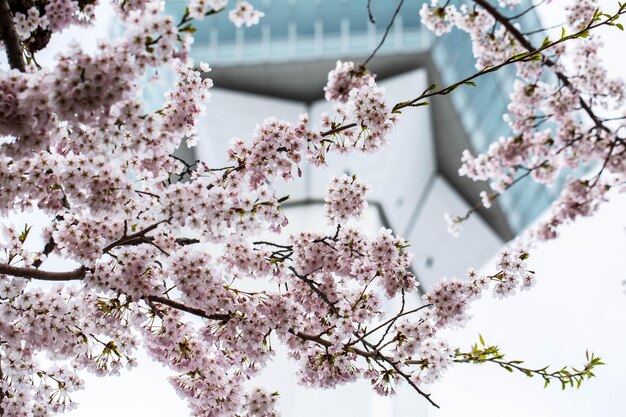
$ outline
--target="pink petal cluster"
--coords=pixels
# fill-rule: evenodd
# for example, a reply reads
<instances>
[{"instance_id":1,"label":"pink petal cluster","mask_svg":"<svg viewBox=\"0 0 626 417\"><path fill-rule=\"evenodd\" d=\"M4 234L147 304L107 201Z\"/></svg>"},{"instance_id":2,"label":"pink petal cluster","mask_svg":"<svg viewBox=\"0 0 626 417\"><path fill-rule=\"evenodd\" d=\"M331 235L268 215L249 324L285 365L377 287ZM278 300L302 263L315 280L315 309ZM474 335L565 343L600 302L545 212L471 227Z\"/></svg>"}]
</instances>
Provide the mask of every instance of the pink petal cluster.
<instances>
[{"instance_id":1,"label":"pink petal cluster","mask_svg":"<svg viewBox=\"0 0 626 417\"><path fill-rule=\"evenodd\" d=\"M354 89L359 89L370 82L374 80L375 76L362 67L357 67L354 62L349 61L347 62L337 61L335 69L331 70L328 75L327 85L324 87L325 99L332 102L346 103L349 97L349 93Z\"/></svg>"},{"instance_id":2,"label":"pink petal cluster","mask_svg":"<svg viewBox=\"0 0 626 417\"><path fill-rule=\"evenodd\" d=\"M350 218L359 218L367 207L367 202L365 199L365 193L370 189L367 185L359 180L354 176L350 177L345 174L340 177L332 177L328 186L325 201L325 207L326 215L331 222L344 222Z\"/></svg>"},{"instance_id":3,"label":"pink petal cluster","mask_svg":"<svg viewBox=\"0 0 626 417\"><path fill-rule=\"evenodd\" d=\"M235 8L230 11L228 16L231 21L236 27L240 27L244 25L248 27L258 24L261 17L265 15L264 13L256 9L248 2L244 0L237 0Z\"/></svg>"}]
</instances>

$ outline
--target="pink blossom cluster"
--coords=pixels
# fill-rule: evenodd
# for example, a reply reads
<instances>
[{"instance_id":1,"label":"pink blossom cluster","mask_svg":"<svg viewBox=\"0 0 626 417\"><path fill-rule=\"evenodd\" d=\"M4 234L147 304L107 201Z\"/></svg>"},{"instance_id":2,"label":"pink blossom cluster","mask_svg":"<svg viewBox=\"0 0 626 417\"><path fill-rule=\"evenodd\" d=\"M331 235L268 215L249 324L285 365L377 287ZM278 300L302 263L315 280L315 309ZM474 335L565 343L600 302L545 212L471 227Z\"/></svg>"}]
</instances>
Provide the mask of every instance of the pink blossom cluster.
<instances>
[{"instance_id":1,"label":"pink blossom cluster","mask_svg":"<svg viewBox=\"0 0 626 417\"><path fill-rule=\"evenodd\" d=\"M57 288L51 291L34 288L28 289L24 280L5 278L2 284L3 301L0 305L0 314L3 319L0 327L3 343L0 349L2 357L3 377L0 383L3 392L2 409L6 416L41 415L52 415L77 406L72 397L74 392L85 386L77 371L86 370L101 375L117 375L122 367L132 367L136 364L131 356L136 347L136 340L131 334L121 331L124 326L117 317L106 316L98 306L99 300L82 292ZM39 362L38 352L46 351L50 358L60 364L42 368ZM71 365L62 365L69 360L73 361Z\"/></svg>"},{"instance_id":2,"label":"pink blossom cluster","mask_svg":"<svg viewBox=\"0 0 626 417\"><path fill-rule=\"evenodd\" d=\"M26 14L16 12L14 20L16 32L23 39L28 39L33 31L40 27L44 29L48 27L49 21L47 16L41 16L38 9L35 7L31 7Z\"/></svg>"},{"instance_id":3,"label":"pink blossom cluster","mask_svg":"<svg viewBox=\"0 0 626 417\"><path fill-rule=\"evenodd\" d=\"M602 181L596 184L592 184L587 180L583 180L574 178L570 178L564 186L561 198L551 208L552 213L548 219L540 221L536 227L531 231L532 236L540 240L550 240L558 237L558 227L562 224L572 221L578 217L587 217L593 215L602 203L608 201L607 193L614 184L613 181L606 182Z\"/></svg>"},{"instance_id":4,"label":"pink blossom cluster","mask_svg":"<svg viewBox=\"0 0 626 417\"><path fill-rule=\"evenodd\" d=\"M581 0L576 2L565 5L566 19L569 26L574 28L583 26L589 22L593 18L594 14L598 8L598 0Z\"/></svg>"},{"instance_id":5,"label":"pink blossom cluster","mask_svg":"<svg viewBox=\"0 0 626 417\"><path fill-rule=\"evenodd\" d=\"M471 302L481 297L482 293L489 287L490 282L494 282L493 295L500 298L514 294L516 289L527 290L535 283L534 272L527 269L526 259L529 257L526 251L520 249L512 251L506 250L502 251L496 263L497 273L490 276L479 276L475 270L471 269L467 271L467 279L444 279L437 284L432 291L422 297L425 302L433 305L433 318L436 327L461 326L468 318L466 311Z\"/></svg>"},{"instance_id":6,"label":"pink blossom cluster","mask_svg":"<svg viewBox=\"0 0 626 417\"><path fill-rule=\"evenodd\" d=\"M163 5L160 1L151 0L144 3L140 7L124 9L119 11L120 18L126 27L125 40L122 45L127 50L121 50L122 56L116 60L123 61L122 57L133 58L139 70L145 70L147 66L157 68L161 65L172 63L176 58L187 64L186 56L187 56L191 39L187 33L181 33L179 26L175 24L172 16L162 13Z\"/></svg>"},{"instance_id":7,"label":"pink blossom cluster","mask_svg":"<svg viewBox=\"0 0 626 417\"><path fill-rule=\"evenodd\" d=\"M170 99L165 104L163 109L164 123L174 131L187 137L187 143L192 144L198 141L194 139L189 139L197 133L195 127L195 120L204 114L205 108L204 103L208 101L210 97L208 90L213 86L212 80L209 78L202 79L200 72L194 70L178 62L176 69L178 81L176 90L166 93L166 98ZM203 73L211 70L205 64L201 64Z\"/></svg>"},{"instance_id":8,"label":"pink blossom cluster","mask_svg":"<svg viewBox=\"0 0 626 417\"><path fill-rule=\"evenodd\" d=\"M390 115L390 111L385 102L383 97L384 89L378 87L371 78L368 83L358 89L352 89L349 94L349 99L347 103L347 110L348 114L354 114L357 124L361 126L362 130L356 137L353 146L357 147L365 152L373 152L387 144L387 135L395 123L395 116Z\"/></svg>"},{"instance_id":9,"label":"pink blossom cluster","mask_svg":"<svg viewBox=\"0 0 626 417\"><path fill-rule=\"evenodd\" d=\"M266 14L254 8L252 4L244 0L236 0L235 7L231 9L228 13L229 20L238 28L244 26L249 27L258 24L260 20ZM191 0L188 7L190 16L198 20L202 20L208 15L224 9L228 4L229 0Z\"/></svg>"},{"instance_id":10,"label":"pink blossom cluster","mask_svg":"<svg viewBox=\"0 0 626 417\"><path fill-rule=\"evenodd\" d=\"M352 217L357 218L361 216L367 207L367 202L365 199L365 194L369 189L366 184L357 179L356 176L349 177L345 174L340 177L332 177L328 186L325 201L325 207L326 215L331 222L343 222Z\"/></svg>"},{"instance_id":11,"label":"pink blossom cluster","mask_svg":"<svg viewBox=\"0 0 626 417\"><path fill-rule=\"evenodd\" d=\"M21 262L31 264L37 260L44 260L45 256L40 252L34 252L24 247L23 243L26 239L31 229L32 228L26 227L22 230L17 230L14 225L9 226L3 225L3 233L4 241L0 246L2 253L2 258L5 259L8 264Z\"/></svg>"},{"instance_id":12,"label":"pink blossom cluster","mask_svg":"<svg viewBox=\"0 0 626 417\"><path fill-rule=\"evenodd\" d=\"M160 324L154 323L143 330L146 341L148 351L156 360L167 365L175 372L176 376L171 377L171 381L177 391L182 397L187 399L192 415L201 417L235 415L240 409L243 398L241 391L242 375L238 375L232 371L233 363L227 352L213 347L208 343L195 336L196 332L191 325L180 320L175 313L171 313L159 320Z\"/></svg>"},{"instance_id":13,"label":"pink blossom cluster","mask_svg":"<svg viewBox=\"0 0 626 417\"><path fill-rule=\"evenodd\" d=\"M501 63L513 55L522 51L511 35L504 26L497 25L493 16L487 11L481 8L471 7L467 4L463 3L458 6L447 3L442 7L439 0L431 0L430 4L425 1L420 11L422 22L432 31L439 36L451 31L455 27L469 34L472 41L472 47L476 62L476 68L480 69ZM511 6L515 5L516 1L506 3ZM486 27L493 28L486 32Z\"/></svg>"},{"instance_id":14,"label":"pink blossom cluster","mask_svg":"<svg viewBox=\"0 0 626 417\"><path fill-rule=\"evenodd\" d=\"M373 76L367 84L351 90L348 102L344 105L337 105L337 117L333 121L330 115L324 113L321 118L321 126L329 130L322 132L309 126L309 117L305 114L301 115L298 125L274 118L267 119L256 127L251 144L240 138L233 139L229 152L229 159L236 164L232 174L232 178L247 177L252 188L264 181L271 181L277 178L291 180L295 171L301 176L300 163L304 160L318 166L325 166L327 153L331 151L347 153L357 150L364 152L373 152L387 144L387 135L395 123L395 116L391 115L383 97L384 90L376 86Z\"/></svg>"},{"instance_id":15,"label":"pink blossom cluster","mask_svg":"<svg viewBox=\"0 0 626 417\"><path fill-rule=\"evenodd\" d=\"M453 5L447 5L441 8L439 0L431 0L430 4L424 2L420 10L420 16L423 23L427 28L439 36L449 32L453 28L450 16L456 11L456 7Z\"/></svg>"},{"instance_id":16,"label":"pink blossom cluster","mask_svg":"<svg viewBox=\"0 0 626 417\"><path fill-rule=\"evenodd\" d=\"M73 122L84 123L95 123L101 116L108 117L111 106L127 98L132 89L132 83L137 76L137 68L131 58L121 61L116 58L126 53L122 50L109 49L108 45L102 44L100 51L95 57L81 51L78 47L59 57L55 73L50 81L52 90L50 94L53 107L60 118Z\"/></svg>"},{"instance_id":17,"label":"pink blossom cluster","mask_svg":"<svg viewBox=\"0 0 626 417\"><path fill-rule=\"evenodd\" d=\"M453 348L443 340L425 340L421 345L416 356L420 357L420 371L413 377L417 383L424 384L430 384L440 379L443 374L445 373L452 362Z\"/></svg>"},{"instance_id":18,"label":"pink blossom cluster","mask_svg":"<svg viewBox=\"0 0 626 417\"><path fill-rule=\"evenodd\" d=\"M0 210L6 212L17 207L25 209L34 205L51 215L56 216L64 212L73 204L80 204L83 208L102 213L109 211L114 212L125 208L119 206L119 199L127 198L132 191L129 180L122 169L113 165L107 165L102 158L95 159L89 163L84 155L77 155L71 152L66 155L60 155L55 152L40 151L32 154L30 159L13 160L6 155L2 160L0 175L1 188L5 194Z\"/></svg>"},{"instance_id":19,"label":"pink blossom cluster","mask_svg":"<svg viewBox=\"0 0 626 417\"><path fill-rule=\"evenodd\" d=\"M363 67L355 66L355 63L350 61L347 62L337 61L335 69L331 70L328 75L327 85L324 87L325 99L332 102L346 103L349 97L349 93L354 89L359 89L366 85L375 78L375 75L369 72Z\"/></svg>"},{"instance_id":20,"label":"pink blossom cluster","mask_svg":"<svg viewBox=\"0 0 626 417\"><path fill-rule=\"evenodd\" d=\"M244 0L237 0L235 8L230 11L228 16L231 21L236 27L240 27L244 25L248 27L258 24L261 17L262 17L266 14L256 9L248 2Z\"/></svg>"},{"instance_id":21,"label":"pink blossom cluster","mask_svg":"<svg viewBox=\"0 0 626 417\"><path fill-rule=\"evenodd\" d=\"M413 274L408 271L412 255L404 250L408 247L408 242L401 238L393 236L390 230L382 228L374 238L368 238L354 228L342 228L332 242L327 239L306 234L298 236L299 242L294 242L295 268L305 274L321 269L334 271L363 284L376 280L385 291L388 299L403 291L411 292L418 284Z\"/></svg>"},{"instance_id":22,"label":"pink blossom cluster","mask_svg":"<svg viewBox=\"0 0 626 417\"><path fill-rule=\"evenodd\" d=\"M233 140L229 153L229 158L234 162L244 165L246 169L241 173L250 173L250 182L252 187L258 185L263 181L267 180L271 181L275 178L292 179L293 164L298 164L301 160L305 142L304 138L297 134L296 128L290 123L284 120L279 120L275 118L268 118L263 123L256 126L251 145L247 145L243 140L238 138Z\"/></svg>"},{"instance_id":23,"label":"pink blossom cluster","mask_svg":"<svg viewBox=\"0 0 626 417\"><path fill-rule=\"evenodd\" d=\"M0 73L0 93L3 99L0 103L0 136L26 136L29 142L37 141L36 136L45 136L52 125L52 116L48 106L46 93L42 86L44 79L40 74L24 74L14 69Z\"/></svg>"},{"instance_id":24,"label":"pink blossom cluster","mask_svg":"<svg viewBox=\"0 0 626 417\"><path fill-rule=\"evenodd\" d=\"M228 4L228 0L191 0L188 5L189 13L192 18L199 20L203 20L207 12L219 10L224 8Z\"/></svg>"},{"instance_id":25,"label":"pink blossom cluster","mask_svg":"<svg viewBox=\"0 0 626 417\"><path fill-rule=\"evenodd\" d=\"M86 6L81 10L80 6L78 1L70 0L52 0L45 5L45 15L48 21L48 26L51 31L57 32L62 30L73 24L80 23L82 19L92 20L94 16L94 12L95 4Z\"/></svg>"},{"instance_id":26,"label":"pink blossom cluster","mask_svg":"<svg viewBox=\"0 0 626 417\"><path fill-rule=\"evenodd\" d=\"M275 405L277 400L278 394L276 393L268 393L261 388L257 388L245 394L245 399L246 403L245 408L249 417L277 417L278 415L275 409Z\"/></svg>"}]
</instances>

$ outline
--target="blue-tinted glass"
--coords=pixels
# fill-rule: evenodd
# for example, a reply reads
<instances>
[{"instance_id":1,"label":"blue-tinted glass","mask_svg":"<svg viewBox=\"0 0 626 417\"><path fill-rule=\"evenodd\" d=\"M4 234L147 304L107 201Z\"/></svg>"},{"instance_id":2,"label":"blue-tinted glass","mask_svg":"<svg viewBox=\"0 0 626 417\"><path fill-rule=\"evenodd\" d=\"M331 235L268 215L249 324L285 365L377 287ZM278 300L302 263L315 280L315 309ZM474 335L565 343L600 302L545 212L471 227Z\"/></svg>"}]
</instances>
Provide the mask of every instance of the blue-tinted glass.
<instances>
[{"instance_id":1,"label":"blue-tinted glass","mask_svg":"<svg viewBox=\"0 0 626 417\"><path fill-rule=\"evenodd\" d=\"M236 29L235 27L224 12L223 12L218 15L206 18L201 24L205 25L214 24L217 26L218 32L218 38L219 42L234 41L235 37Z\"/></svg>"},{"instance_id":2,"label":"blue-tinted glass","mask_svg":"<svg viewBox=\"0 0 626 417\"><path fill-rule=\"evenodd\" d=\"M271 28L271 38L287 38L288 34L288 24L290 16L290 9L287 1L278 1L274 0L268 8L265 17Z\"/></svg>"},{"instance_id":3,"label":"blue-tinted glass","mask_svg":"<svg viewBox=\"0 0 626 417\"><path fill-rule=\"evenodd\" d=\"M300 1L292 11L295 16L298 37L304 36L311 37L314 35L314 29L318 6L315 1Z\"/></svg>"},{"instance_id":4,"label":"blue-tinted glass","mask_svg":"<svg viewBox=\"0 0 626 417\"><path fill-rule=\"evenodd\" d=\"M341 29L341 20L344 15L342 13L345 9L345 2L341 0L321 0L322 15L322 19L324 28L324 33L333 34L339 34Z\"/></svg>"},{"instance_id":5,"label":"blue-tinted glass","mask_svg":"<svg viewBox=\"0 0 626 417\"><path fill-rule=\"evenodd\" d=\"M411 27L412 28L421 26L421 22L419 14L419 9L421 6L421 1L406 1L401 10L403 24L405 28Z\"/></svg>"}]
</instances>

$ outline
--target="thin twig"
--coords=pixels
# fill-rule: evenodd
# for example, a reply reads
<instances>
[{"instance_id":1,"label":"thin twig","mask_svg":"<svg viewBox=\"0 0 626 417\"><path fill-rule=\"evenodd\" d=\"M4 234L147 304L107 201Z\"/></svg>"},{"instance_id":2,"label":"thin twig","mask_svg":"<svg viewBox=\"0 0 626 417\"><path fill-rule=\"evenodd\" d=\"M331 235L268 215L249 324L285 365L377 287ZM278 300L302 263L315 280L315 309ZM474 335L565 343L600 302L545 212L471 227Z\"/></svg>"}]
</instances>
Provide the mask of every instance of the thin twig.
<instances>
[{"instance_id":1,"label":"thin twig","mask_svg":"<svg viewBox=\"0 0 626 417\"><path fill-rule=\"evenodd\" d=\"M373 329L368 331L364 334L354 341L348 343L346 346L350 346L359 342L368 336L374 333L382 328L388 324L394 321L403 316L409 315L419 311L425 308L432 306L432 304L427 304L403 313L399 314L388 320L382 323Z\"/></svg>"},{"instance_id":2,"label":"thin twig","mask_svg":"<svg viewBox=\"0 0 626 417\"><path fill-rule=\"evenodd\" d=\"M368 18L370 23L375 24L376 22L376 21L371 9L371 0L368 0L367 5Z\"/></svg>"},{"instance_id":3,"label":"thin twig","mask_svg":"<svg viewBox=\"0 0 626 417\"><path fill-rule=\"evenodd\" d=\"M400 0L390 21L387 27L381 40L377 46L370 55L361 65L364 67L366 67L370 60L373 58L384 43L387 37L402 6L405 0Z\"/></svg>"},{"instance_id":4,"label":"thin twig","mask_svg":"<svg viewBox=\"0 0 626 417\"><path fill-rule=\"evenodd\" d=\"M308 278L308 276L299 274L293 266L289 266L289 268L296 277L306 283L312 291L318 295L322 301L328 305L330 309L335 315L339 315L339 310L336 308L335 303L332 302L324 292L319 289L314 281Z\"/></svg>"}]
</instances>

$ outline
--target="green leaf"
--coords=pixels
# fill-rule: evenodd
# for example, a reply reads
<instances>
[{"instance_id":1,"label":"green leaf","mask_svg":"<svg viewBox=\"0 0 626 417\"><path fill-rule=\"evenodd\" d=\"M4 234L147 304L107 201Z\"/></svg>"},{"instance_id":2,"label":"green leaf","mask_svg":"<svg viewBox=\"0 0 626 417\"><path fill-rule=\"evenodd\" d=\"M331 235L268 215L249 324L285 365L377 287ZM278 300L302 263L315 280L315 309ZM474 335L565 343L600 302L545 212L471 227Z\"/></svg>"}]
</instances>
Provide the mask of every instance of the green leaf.
<instances>
[{"instance_id":1,"label":"green leaf","mask_svg":"<svg viewBox=\"0 0 626 417\"><path fill-rule=\"evenodd\" d=\"M485 343L483 338L481 334L479 334L479 340L482 346L485 346Z\"/></svg>"},{"instance_id":2,"label":"green leaf","mask_svg":"<svg viewBox=\"0 0 626 417\"><path fill-rule=\"evenodd\" d=\"M29 233L32 228L32 226L28 226L26 223L24 230L25 231L22 231L18 239L21 243L24 243Z\"/></svg>"},{"instance_id":3,"label":"green leaf","mask_svg":"<svg viewBox=\"0 0 626 417\"><path fill-rule=\"evenodd\" d=\"M288 200L290 196L289 195L285 195L287 196L284 196L277 200L277 204L278 202L279 204L284 202Z\"/></svg>"},{"instance_id":4,"label":"green leaf","mask_svg":"<svg viewBox=\"0 0 626 417\"><path fill-rule=\"evenodd\" d=\"M464 84L469 86L476 87L477 84L475 82L471 81L468 81L464 82Z\"/></svg>"},{"instance_id":5,"label":"green leaf","mask_svg":"<svg viewBox=\"0 0 626 417\"><path fill-rule=\"evenodd\" d=\"M615 26L622 31L624 31L624 28L622 24L620 23L616 23Z\"/></svg>"},{"instance_id":6,"label":"green leaf","mask_svg":"<svg viewBox=\"0 0 626 417\"><path fill-rule=\"evenodd\" d=\"M566 34L566 30L564 26L563 28L562 26L561 39L565 38Z\"/></svg>"},{"instance_id":7,"label":"green leaf","mask_svg":"<svg viewBox=\"0 0 626 417\"><path fill-rule=\"evenodd\" d=\"M431 85L423 92L426 93L433 90L437 88L437 84L435 83Z\"/></svg>"},{"instance_id":8,"label":"green leaf","mask_svg":"<svg viewBox=\"0 0 626 417\"><path fill-rule=\"evenodd\" d=\"M181 32L187 32L192 33L196 32L197 29L191 24L188 24L186 25L180 29L178 30Z\"/></svg>"}]
</instances>

